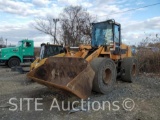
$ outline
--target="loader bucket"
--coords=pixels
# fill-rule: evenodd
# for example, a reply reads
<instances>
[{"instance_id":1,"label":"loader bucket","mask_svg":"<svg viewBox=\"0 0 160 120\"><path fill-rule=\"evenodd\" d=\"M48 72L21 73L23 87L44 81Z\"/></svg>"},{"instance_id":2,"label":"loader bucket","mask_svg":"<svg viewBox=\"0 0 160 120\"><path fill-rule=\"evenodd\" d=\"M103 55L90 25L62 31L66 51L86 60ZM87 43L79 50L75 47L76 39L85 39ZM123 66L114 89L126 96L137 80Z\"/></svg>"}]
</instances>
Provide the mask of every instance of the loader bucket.
<instances>
[{"instance_id":1,"label":"loader bucket","mask_svg":"<svg viewBox=\"0 0 160 120\"><path fill-rule=\"evenodd\" d=\"M60 89L71 92L77 96L82 99L86 99L91 94L92 86L93 79L95 74L90 65L86 60L82 58L60 57L49 57L42 65L29 72L27 75L30 79L32 79L37 82L41 84L45 85L49 87L52 87Z\"/></svg>"}]
</instances>

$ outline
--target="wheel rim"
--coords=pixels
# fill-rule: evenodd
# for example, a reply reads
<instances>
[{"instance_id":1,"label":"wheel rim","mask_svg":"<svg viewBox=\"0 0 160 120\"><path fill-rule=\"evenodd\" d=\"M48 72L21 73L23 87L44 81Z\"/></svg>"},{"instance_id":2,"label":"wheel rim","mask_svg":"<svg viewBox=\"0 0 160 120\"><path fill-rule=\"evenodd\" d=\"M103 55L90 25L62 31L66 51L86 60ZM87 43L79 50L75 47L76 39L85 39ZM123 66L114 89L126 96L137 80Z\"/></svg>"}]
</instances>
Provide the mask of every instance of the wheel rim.
<instances>
[{"instance_id":1,"label":"wheel rim","mask_svg":"<svg viewBox=\"0 0 160 120\"><path fill-rule=\"evenodd\" d=\"M111 81L112 73L110 69L108 68L106 69L105 70L103 76L103 80L105 84L107 84Z\"/></svg>"},{"instance_id":2,"label":"wheel rim","mask_svg":"<svg viewBox=\"0 0 160 120\"><path fill-rule=\"evenodd\" d=\"M19 64L20 63L16 60L14 60L11 62L11 66L18 66Z\"/></svg>"},{"instance_id":3,"label":"wheel rim","mask_svg":"<svg viewBox=\"0 0 160 120\"><path fill-rule=\"evenodd\" d=\"M135 76L136 74L136 66L137 65L133 64L132 69L132 76Z\"/></svg>"}]
</instances>

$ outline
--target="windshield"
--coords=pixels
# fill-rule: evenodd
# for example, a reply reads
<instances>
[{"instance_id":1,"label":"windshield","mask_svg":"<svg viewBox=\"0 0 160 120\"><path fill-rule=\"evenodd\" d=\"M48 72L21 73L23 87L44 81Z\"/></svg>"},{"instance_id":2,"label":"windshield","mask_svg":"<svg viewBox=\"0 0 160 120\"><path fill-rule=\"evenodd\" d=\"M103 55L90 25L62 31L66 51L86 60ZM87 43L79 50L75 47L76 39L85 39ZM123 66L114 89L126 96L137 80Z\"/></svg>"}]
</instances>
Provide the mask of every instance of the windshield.
<instances>
[{"instance_id":1,"label":"windshield","mask_svg":"<svg viewBox=\"0 0 160 120\"><path fill-rule=\"evenodd\" d=\"M92 46L106 45L113 41L113 35L112 24L108 24L107 22L103 23L98 23L93 25L92 41Z\"/></svg>"},{"instance_id":2,"label":"windshield","mask_svg":"<svg viewBox=\"0 0 160 120\"><path fill-rule=\"evenodd\" d=\"M21 46L22 45L22 41L19 41L17 45L15 46Z\"/></svg>"}]
</instances>

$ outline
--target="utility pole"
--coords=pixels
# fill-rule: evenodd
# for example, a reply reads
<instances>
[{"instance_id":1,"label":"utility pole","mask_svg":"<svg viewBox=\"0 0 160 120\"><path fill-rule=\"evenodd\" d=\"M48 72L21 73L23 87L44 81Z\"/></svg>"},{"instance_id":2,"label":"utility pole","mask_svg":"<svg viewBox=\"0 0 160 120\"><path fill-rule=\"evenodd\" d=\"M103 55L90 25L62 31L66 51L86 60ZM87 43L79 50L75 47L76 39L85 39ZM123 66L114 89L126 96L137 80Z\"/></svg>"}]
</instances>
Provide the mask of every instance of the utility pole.
<instances>
[{"instance_id":1,"label":"utility pole","mask_svg":"<svg viewBox=\"0 0 160 120\"><path fill-rule=\"evenodd\" d=\"M7 46L7 38L6 40L6 48Z\"/></svg>"},{"instance_id":2,"label":"utility pole","mask_svg":"<svg viewBox=\"0 0 160 120\"><path fill-rule=\"evenodd\" d=\"M54 25L55 23L55 27L54 38L54 45L56 40L57 40L56 37L56 25L59 20L60 19L53 19Z\"/></svg>"}]
</instances>

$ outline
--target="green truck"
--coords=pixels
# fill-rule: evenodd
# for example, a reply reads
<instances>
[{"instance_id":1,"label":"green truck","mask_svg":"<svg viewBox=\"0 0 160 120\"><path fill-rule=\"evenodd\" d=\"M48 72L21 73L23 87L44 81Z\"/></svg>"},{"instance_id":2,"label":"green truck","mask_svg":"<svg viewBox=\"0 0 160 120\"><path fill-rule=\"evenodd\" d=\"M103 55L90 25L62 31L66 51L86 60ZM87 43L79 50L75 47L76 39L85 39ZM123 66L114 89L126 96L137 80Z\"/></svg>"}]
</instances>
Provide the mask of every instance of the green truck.
<instances>
[{"instance_id":1,"label":"green truck","mask_svg":"<svg viewBox=\"0 0 160 120\"><path fill-rule=\"evenodd\" d=\"M0 63L3 63L8 66L11 67L19 66L21 64L19 63L32 62L34 61L34 44L33 40L22 40L20 41L19 41L17 46L16 47L12 47L2 48L0 50Z\"/></svg>"}]
</instances>

